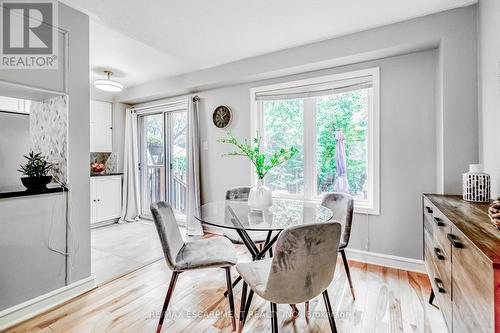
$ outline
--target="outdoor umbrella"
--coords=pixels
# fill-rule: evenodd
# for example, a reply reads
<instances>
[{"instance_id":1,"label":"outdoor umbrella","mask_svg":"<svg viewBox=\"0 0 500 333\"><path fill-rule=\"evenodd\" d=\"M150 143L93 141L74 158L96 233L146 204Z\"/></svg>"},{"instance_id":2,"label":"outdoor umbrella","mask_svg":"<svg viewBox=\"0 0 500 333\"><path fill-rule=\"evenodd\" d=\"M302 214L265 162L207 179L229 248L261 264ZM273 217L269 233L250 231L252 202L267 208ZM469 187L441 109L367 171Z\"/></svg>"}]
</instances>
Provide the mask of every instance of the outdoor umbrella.
<instances>
[{"instance_id":1,"label":"outdoor umbrella","mask_svg":"<svg viewBox=\"0 0 500 333\"><path fill-rule=\"evenodd\" d=\"M336 130L335 136L336 140L335 159L337 175L334 186L335 191L338 192L349 193L349 186L347 178L347 170L346 163L345 148L344 144L345 138L342 130Z\"/></svg>"}]
</instances>

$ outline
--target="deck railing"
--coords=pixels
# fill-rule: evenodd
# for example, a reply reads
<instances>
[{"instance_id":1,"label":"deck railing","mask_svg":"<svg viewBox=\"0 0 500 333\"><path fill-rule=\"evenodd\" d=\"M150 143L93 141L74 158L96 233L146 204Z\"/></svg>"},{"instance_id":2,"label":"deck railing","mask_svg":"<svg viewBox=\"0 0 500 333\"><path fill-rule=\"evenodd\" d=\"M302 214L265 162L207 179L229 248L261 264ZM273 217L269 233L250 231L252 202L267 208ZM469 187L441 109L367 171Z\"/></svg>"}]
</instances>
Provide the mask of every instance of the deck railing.
<instances>
[{"instance_id":1,"label":"deck railing","mask_svg":"<svg viewBox=\"0 0 500 333\"><path fill-rule=\"evenodd\" d=\"M147 170L147 193L146 193L148 200L147 204L165 199L165 176L165 166L159 165L148 165ZM170 201L174 210L182 213L186 213L186 198L187 186L185 180L175 173L173 176L172 192Z\"/></svg>"}]
</instances>

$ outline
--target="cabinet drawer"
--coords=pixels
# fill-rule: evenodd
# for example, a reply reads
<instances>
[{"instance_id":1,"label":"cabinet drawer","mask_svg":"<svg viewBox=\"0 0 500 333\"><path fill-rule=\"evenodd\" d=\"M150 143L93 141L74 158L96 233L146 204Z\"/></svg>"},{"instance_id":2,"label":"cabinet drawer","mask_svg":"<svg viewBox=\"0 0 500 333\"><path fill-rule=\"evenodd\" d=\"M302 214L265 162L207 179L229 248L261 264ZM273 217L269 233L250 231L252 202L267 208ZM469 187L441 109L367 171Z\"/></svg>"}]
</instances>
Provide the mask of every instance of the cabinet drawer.
<instances>
[{"instance_id":1,"label":"cabinet drawer","mask_svg":"<svg viewBox=\"0 0 500 333\"><path fill-rule=\"evenodd\" d=\"M451 230L451 224L438 209L433 206L428 200L424 199L424 259L426 267L437 301L450 332L452 331L452 276L451 247L450 243L447 239L447 235Z\"/></svg>"},{"instance_id":2,"label":"cabinet drawer","mask_svg":"<svg viewBox=\"0 0 500 333\"><path fill-rule=\"evenodd\" d=\"M447 236L451 231L451 223L439 210L435 209L433 213L432 221L433 223L433 231L434 241L438 247L442 250L447 257L451 258L451 246Z\"/></svg>"},{"instance_id":3,"label":"cabinet drawer","mask_svg":"<svg viewBox=\"0 0 500 333\"><path fill-rule=\"evenodd\" d=\"M491 264L457 228L453 227L452 237L455 244L452 249L453 273L453 333L464 333L473 332L477 333L494 331L494 314L493 303L494 291L493 270Z\"/></svg>"},{"instance_id":4,"label":"cabinet drawer","mask_svg":"<svg viewBox=\"0 0 500 333\"><path fill-rule=\"evenodd\" d=\"M424 258L426 267L437 301L450 332L452 327L452 291L451 268L451 258L429 237L430 233L426 232L424 235Z\"/></svg>"},{"instance_id":5,"label":"cabinet drawer","mask_svg":"<svg viewBox=\"0 0 500 333\"><path fill-rule=\"evenodd\" d=\"M443 255L442 249L439 253L440 258L434 257L434 265L436 266L437 276L432 280L435 286L434 291L439 305L447 325L450 332L452 331L452 307L453 309L452 301L453 297L452 272L452 266L451 257L449 257L445 254ZM435 250L440 248L436 247L435 246Z\"/></svg>"}]
</instances>

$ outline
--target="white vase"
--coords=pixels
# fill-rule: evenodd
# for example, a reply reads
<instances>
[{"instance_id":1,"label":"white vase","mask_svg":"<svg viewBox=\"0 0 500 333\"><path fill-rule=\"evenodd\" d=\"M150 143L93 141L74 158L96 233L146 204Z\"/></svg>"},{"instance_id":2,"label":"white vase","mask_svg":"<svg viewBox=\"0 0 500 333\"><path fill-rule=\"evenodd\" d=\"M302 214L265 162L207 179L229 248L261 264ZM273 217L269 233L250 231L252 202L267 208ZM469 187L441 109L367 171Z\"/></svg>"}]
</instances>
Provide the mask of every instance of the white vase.
<instances>
[{"instance_id":1,"label":"white vase","mask_svg":"<svg viewBox=\"0 0 500 333\"><path fill-rule=\"evenodd\" d=\"M248 202L249 207L254 210L266 210L272 206L272 191L268 187L264 186L263 180L259 178L257 185L251 188L249 195Z\"/></svg>"}]
</instances>

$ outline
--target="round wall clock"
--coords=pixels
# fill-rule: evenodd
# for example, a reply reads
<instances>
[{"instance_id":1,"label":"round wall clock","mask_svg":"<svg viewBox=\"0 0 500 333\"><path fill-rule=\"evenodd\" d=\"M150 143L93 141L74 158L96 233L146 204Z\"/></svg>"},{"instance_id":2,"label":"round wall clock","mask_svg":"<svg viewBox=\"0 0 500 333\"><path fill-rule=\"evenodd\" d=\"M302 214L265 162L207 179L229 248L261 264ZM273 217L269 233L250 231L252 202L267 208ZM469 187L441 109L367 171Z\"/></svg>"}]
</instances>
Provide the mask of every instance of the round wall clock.
<instances>
[{"instance_id":1,"label":"round wall clock","mask_svg":"<svg viewBox=\"0 0 500 333\"><path fill-rule=\"evenodd\" d=\"M231 122L233 117L232 112L230 108L222 105L223 106L219 106L214 110L213 115L213 122L215 126L222 129L225 128L230 125Z\"/></svg>"}]
</instances>

